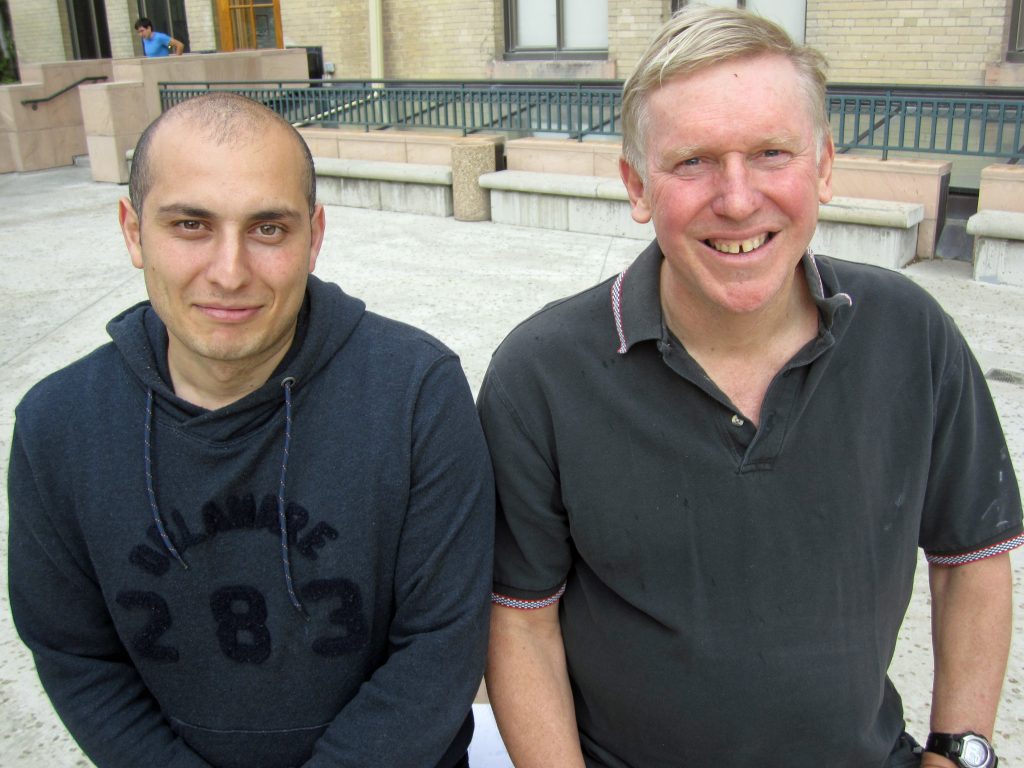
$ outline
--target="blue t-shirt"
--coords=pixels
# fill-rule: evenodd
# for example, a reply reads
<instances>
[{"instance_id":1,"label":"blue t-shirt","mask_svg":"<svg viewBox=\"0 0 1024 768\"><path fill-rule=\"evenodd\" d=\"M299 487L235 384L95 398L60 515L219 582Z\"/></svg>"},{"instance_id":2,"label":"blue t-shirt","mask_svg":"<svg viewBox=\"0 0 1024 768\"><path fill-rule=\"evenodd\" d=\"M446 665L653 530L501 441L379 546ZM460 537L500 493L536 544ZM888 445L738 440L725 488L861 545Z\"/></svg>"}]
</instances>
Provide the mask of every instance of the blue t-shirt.
<instances>
[{"instance_id":1,"label":"blue t-shirt","mask_svg":"<svg viewBox=\"0 0 1024 768\"><path fill-rule=\"evenodd\" d=\"M164 33L154 31L149 38L142 41L146 57L164 57L169 55L170 51L170 43L172 38L168 35Z\"/></svg>"}]
</instances>

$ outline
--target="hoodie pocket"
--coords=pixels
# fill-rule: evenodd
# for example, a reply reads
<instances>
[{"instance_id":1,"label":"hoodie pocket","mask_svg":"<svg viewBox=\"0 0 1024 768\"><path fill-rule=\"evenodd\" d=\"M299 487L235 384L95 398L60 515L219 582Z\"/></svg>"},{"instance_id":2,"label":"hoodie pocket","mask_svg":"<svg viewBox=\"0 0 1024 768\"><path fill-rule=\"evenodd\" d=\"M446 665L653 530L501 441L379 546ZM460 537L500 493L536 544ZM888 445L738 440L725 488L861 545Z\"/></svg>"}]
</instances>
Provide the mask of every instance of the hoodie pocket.
<instances>
[{"instance_id":1,"label":"hoodie pocket","mask_svg":"<svg viewBox=\"0 0 1024 768\"><path fill-rule=\"evenodd\" d=\"M176 718L170 718L173 728L184 741L206 761L221 768L291 768L302 765L310 758L315 744L329 724L297 728L273 730L214 729L189 724Z\"/></svg>"}]
</instances>

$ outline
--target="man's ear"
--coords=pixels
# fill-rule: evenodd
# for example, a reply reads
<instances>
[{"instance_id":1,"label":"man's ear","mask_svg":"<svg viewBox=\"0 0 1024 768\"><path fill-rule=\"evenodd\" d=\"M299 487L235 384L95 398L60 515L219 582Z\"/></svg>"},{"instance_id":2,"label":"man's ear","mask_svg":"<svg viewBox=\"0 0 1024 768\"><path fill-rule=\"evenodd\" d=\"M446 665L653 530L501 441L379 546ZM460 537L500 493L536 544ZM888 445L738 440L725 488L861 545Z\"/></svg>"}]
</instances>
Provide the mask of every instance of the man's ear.
<instances>
[{"instance_id":1,"label":"man's ear","mask_svg":"<svg viewBox=\"0 0 1024 768\"><path fill-rule=\"evenodd\" d=\"M835 154L834 143L830 134L826 136L825 142L818 165L818 183L819 199L820 203L828 203L832 198L832 173Z\"/></svg>"},{"instance_id":2,"label":"man's ear","mask_svg":"<svg viewBox=\"0 0 1024 768\"><path fill-rule=\"evenodd\" d=\"M318 203L315 206L311 219L311 235L309 265L309 273L314 271L318 254L322 245L325 232L325 212L323 206Z\"/></svg>"},{"instance_id":3,"label":"man's ear","mask_svg":"<svg viewBox=\"0 0 1024 768\"><path fill-rule=\"evenodd\" d=\"M141 224L140 219L128 198L121 198L118 207L118 218L127 249L131 257L132 264L140 270L143 266L141 240Z\"/></svg>"},{"instance_id":4,"label":"man's ear","mask_svg":"<svg viewBox=\"0 0 1024 768\"><path fill-rule=\"evenodd\" d=\"M620 157L619 162L620 175L627 191L631 206L631 216L636 223L645 224L651 220L651 209L645 193L645 185L643 179L624 157Z\"/></svg>"}]
</instances>

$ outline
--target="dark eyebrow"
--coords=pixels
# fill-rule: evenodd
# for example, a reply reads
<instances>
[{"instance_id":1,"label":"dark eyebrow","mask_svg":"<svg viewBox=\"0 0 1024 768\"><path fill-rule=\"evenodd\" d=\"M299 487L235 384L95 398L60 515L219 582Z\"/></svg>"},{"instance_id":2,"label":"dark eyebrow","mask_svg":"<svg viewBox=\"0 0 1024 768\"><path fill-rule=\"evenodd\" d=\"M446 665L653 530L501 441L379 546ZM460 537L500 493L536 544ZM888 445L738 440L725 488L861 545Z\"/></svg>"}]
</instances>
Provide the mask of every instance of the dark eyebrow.
<instances>
[{"instance_id":1,"label":"dark eyebrow","mask_svg":"<svg viewBox=\"0 0 1024 768\"><path fill-rule=\"evenodd\" d=\"M157 208L157 214L161 216L180 216L188 218L201 219L208 219L214 217L213 213L208 210L184 204L170 204Z\"/></svg>"},{"instance_id":2,"label":"dark eyebrow","mask_svg":"<svg viewBox=\"0 0 1024 768\"><path fill-rule=\"evenodd\" d=\"M272 210L258 211L252 214L249 218L254 221L274 221L288 219L300 219L303 215L297 211L290 209L274 209Z\"/></svg>"},{"instance_id":3,"label":"dark eyebrow","mask_svg":"<svg viewBox=\"0 0 1024 768\"><path fill-rule=\"evenodd\" d=\"M217 218L216 214L210 210L186 204L168 204L157 209L157 214L162 217L181 217L191 219L202 219L207 220ZM297 220L302 218L302 213L286 207L285 209L272 209L257 211L247 217L249 221L270 221Z\"/></svg>"}]
</instances>

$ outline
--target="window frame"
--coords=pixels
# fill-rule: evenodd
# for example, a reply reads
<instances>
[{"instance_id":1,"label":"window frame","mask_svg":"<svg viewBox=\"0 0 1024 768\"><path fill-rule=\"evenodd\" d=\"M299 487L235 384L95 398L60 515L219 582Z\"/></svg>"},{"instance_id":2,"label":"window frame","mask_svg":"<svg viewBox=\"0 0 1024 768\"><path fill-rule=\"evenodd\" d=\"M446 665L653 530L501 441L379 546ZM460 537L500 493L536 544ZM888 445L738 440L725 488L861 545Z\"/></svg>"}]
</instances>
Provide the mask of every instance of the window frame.
<instances>
[{"instance_id":1,"label":"window frame","mask_svg":"<svg viewBox=\"0 0 1024 768\"><path fill-rule=\"evenodd\" d=\"M564 0L553 0L556 4L556 43L554 47L533 47L519 46L516 40L518 0L503 0L504 10L505 60L544 60L548 61L583 60L608 60L608 48L578 49L565 49L564 10Z\"/></svg>"},{"instance_id":2,"label":"window frame","mask_svg":"<svg viewBox=\"0 0 1024 768\"><path fill-rule=\"evenodd\" d=\"M671 0L670 11L673 14L682 8L689 4L689 0ZM746 0L736 0L736 8L741 9L746 9Z\"/></svg>"},{"instance_id":3,"label":"window frame","mask_svg":"<svg viewBox=\"0 0 1024 768\"><path fill-rule=\"evenodd\" d=\"M219 32L219 51L248 50L260 50L255 44L257 40L256 35L255 8L271 8L274 21L274 31L275 45L272 49L284 49L283 32L281 17L280 0L217 0L217 12ZM249 32L251 36L248 41L252 43L251 47L243 47L236 44L236 31L234 17L235 12L245 15L247 24L245 30L236 30L240 32Z\"/></svg>"},{"instance_id":4,"label":"window frame","mask_svg":"<svg viewBox=\"0 0 1024 768\"><path fill-rule=\"evenodd\" d=\"M113 58L105 4L96 0L90 0L76 7L74 0L64 0L68 32L71 44L71 53L74 60L92 60ZM82 31L87 34L87 38L83 40Z\"/></svg>"},{"instance_id":5,"label":"window frame","mask_svg":"<svg viewBox=\"0 0 1024 768\"><path fill-rule=\"evenodd\" d=\"M1024 0L1012 0L1009 21L1009 26L1005 58L1006 62L1024 63Z\"/></svg>"}]
</instances>

